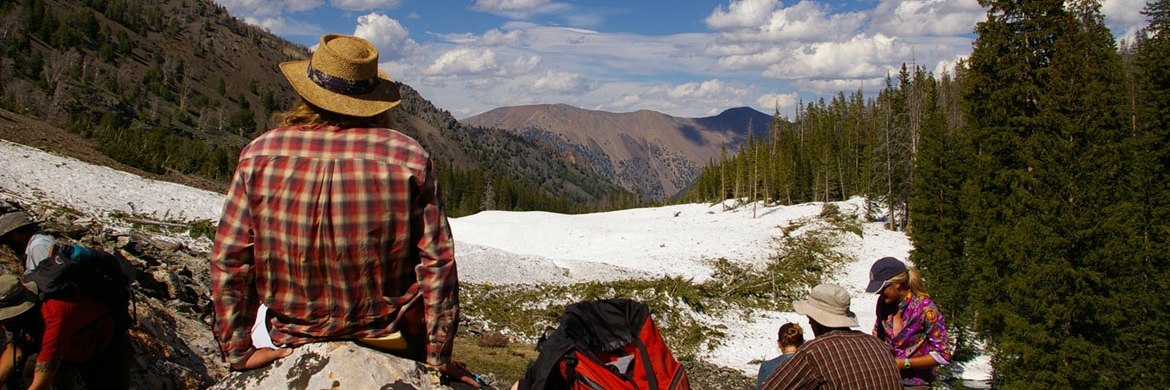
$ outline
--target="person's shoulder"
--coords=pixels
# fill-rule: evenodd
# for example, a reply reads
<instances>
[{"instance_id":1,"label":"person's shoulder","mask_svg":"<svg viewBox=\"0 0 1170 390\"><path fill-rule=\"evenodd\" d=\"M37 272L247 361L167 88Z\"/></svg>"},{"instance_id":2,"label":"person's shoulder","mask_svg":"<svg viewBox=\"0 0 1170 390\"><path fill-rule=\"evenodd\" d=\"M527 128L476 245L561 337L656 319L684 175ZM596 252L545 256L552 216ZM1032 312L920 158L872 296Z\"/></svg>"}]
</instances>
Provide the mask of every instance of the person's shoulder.
<instances>
[{"instance_id":1,"label":"person's shoulder","mask_svg":"<svg viewBox=\"0 0 1170 390\"><path fill-rule=\"evenodd\" d=\"M854 342L871 343L886 345L886 343L870 334L855 330L839 330L830 332L817 337L810 341L806 341L804 345L815 345L823 343L837 344L838 343L850 343ZM820 343L813 343L818 341Z\"/></svg>"},{"instance_id":2,"label":"person's shoulder","mask_svg":"<svg viewBox=\"0 0 1170 390\"><path fill-rule=\"evenodd\" d=\"M421 150L423 150L422 144L412 137L400 131L389 128L370 128L362 130L377 134L391 142L400 143L404 146Z\"/></svg>"},{"instance_id":3,"label":"person's shoulder","mask_svg":"<svg viewBox=\"0 0 1170 390\"><path fill-rule=\"evenodd\" d=\"M56 239L52 236L42 231L38 231L38 232L34 234L30 240L30 245L34 246L39 245L51 245L56 243Z\"/></svg>"},{"instance_id":4,"label":"person's shoulder","mask_svg":"<svg viewBox=\"0 0 1170 390\"><path fill-rule=\"evenodd\" d=\"M936 317L940 316L938 307L930 297L919 297L913 302L916 309L928 317L928 320L934 321Z\"/></svg>"}]
</instances>

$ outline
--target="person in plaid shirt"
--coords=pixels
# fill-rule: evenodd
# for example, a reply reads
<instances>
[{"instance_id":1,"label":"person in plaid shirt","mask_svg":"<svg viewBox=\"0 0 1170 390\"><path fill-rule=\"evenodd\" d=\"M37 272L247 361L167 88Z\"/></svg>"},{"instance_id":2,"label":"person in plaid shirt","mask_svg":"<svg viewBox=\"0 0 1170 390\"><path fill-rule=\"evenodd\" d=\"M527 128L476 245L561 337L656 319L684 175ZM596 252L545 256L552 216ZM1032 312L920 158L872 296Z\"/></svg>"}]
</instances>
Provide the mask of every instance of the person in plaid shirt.
<instances>
[{"instance_id":1,"label":"person in plaid shirt","mask_svg":"<svg viewBox=\"0 0 1170 390\"><path fill-rule=\"evenodd\" d=\"M850 310L851 296L841 287L834 284L822 284L813 288L809 295L809 299L793 302L793 308L799 314L807 316L815 338L802 344L792 356L777 367L759 389L766 390L811 389L832 390L903 390L898 371L892 358L893 350L889 345L868 334L850 329L858 326L857 316Z\"/></svg>"},{"instance_id":2,"label":"person in plaid shirt","mask_svg":"<svg viewBox=\"0 0 1170 390\"><path fill-rule=\"evenodd\" d=\"M392 129L389 110L400 102L397 84L377 68L377 51L368 41L354 36L325 35L310 61L282 62L281 71L302 98L297 107L280 115L284 126L260 135L242 150L214 240L211 263L212 299L215 315L214 332L226 359L236 371L259 367L292 353L290 347L317 341L377 339L400 334L407 344L399 354L431 365L453 378L480 387L463 365L450 359L459 316L458 283L453 242L431 158L418 142ZM256 348L251 332L261 306L268 310L259 323L277 348Z\"/></svg>"}]
</instances>

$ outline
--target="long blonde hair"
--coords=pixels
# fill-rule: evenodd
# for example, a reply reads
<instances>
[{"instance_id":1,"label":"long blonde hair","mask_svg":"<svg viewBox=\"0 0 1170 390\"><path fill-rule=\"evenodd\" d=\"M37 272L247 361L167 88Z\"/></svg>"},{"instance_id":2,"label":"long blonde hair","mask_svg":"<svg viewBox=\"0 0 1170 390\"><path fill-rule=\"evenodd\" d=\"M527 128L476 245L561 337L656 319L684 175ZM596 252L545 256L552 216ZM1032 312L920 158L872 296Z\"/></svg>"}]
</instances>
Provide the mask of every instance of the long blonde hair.
<instances>
[{"instance_id":1,"label":"long blonde hair","mask_svg":"<svg viewBox=\"0 0 1170 390\"><path fill-rule=\"evenodd\" d=\"M926 292L924 280L920 272L915 267L908 267L905 271L887 280L892 283L896 282L908 287L913 294L923 298L930 298L930 294Z\"/></svg>"},{"instance_id":2,"label":"long blonde hair","mask_svg":"<svg viewBox=\"0 0 1170 390\"><path fill-rule=\"evenodd\" d=\"M274 114L272 119L282 127L292 126L330 125L345 129L346 128L364 127L395 128L395 123L389 110L371 117L357 117L335 113L321 108L302 99L292 109Z\"/></svg>"}]
</instances>

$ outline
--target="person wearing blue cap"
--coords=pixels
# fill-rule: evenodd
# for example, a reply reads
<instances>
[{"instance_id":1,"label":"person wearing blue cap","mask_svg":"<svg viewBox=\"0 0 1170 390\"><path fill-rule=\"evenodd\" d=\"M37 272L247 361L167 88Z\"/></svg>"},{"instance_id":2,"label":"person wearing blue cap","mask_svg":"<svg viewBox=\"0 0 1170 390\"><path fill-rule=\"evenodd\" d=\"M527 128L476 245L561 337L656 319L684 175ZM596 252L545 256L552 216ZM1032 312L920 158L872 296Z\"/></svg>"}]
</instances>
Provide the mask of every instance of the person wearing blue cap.
<instances>
[{"instance_id":1,"label":"person wearing blue cap","mask_svg":"<svg viewBox=\"0 0 1170 390\"><path fill-rule=\"evenodd\" d=\"M874 335L893 346L897 363L901 371L903 385L908 389L929 389L936 376L935 367L949 364L951 360L951 347L943 316L926 291L923 278L916 268L908 267L901 261L893 257L882 257L871 266L867 292L878 294Z\"/></svg>"}]
</instances>

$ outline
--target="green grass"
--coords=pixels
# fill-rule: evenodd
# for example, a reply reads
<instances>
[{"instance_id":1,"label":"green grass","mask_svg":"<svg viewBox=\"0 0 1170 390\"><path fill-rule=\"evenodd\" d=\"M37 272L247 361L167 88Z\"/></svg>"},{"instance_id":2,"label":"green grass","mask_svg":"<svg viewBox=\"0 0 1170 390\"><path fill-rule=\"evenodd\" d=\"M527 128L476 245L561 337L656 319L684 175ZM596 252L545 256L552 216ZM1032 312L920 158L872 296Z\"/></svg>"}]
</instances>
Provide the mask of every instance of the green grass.
<instances>
[{"instance_id":1,"label":"green grass","mask_svg":"<svg viewBox=\"0 0 1170 390\"><path fill-rule=\"evenodd\" d=\"M558 285L542 284L520 285L462 284L461 298L464 315L486 321L490 326L516 339L534 342L549 327L555 327L566 306L582 301L617 298L628 298L647 304L657 325L677 359L690 360L721 345L727 336L725 326L719 324L720 319L735 316L749 317L758 310L781 311L791 310L790 302L803 297L809 289L835 274L844 263L854 260L837 250L844 234L861 234L861 225L854 217L841 215L835 207L826 207L820 216L798 222L783 230L785 234L775 239L775 253L762 266L720 257L711 261L712 277L701 283L679 277L666 276L654 279L638 279ZM479 354L493 351L485 348Z\"/></svg>"}]
</instances>

